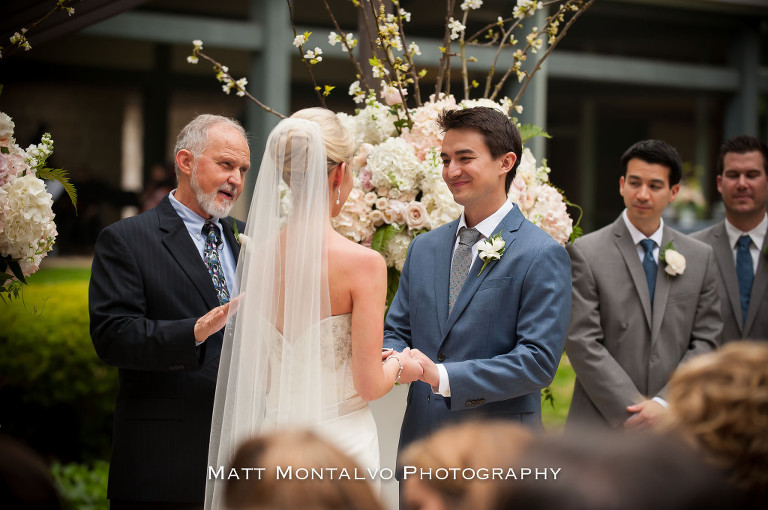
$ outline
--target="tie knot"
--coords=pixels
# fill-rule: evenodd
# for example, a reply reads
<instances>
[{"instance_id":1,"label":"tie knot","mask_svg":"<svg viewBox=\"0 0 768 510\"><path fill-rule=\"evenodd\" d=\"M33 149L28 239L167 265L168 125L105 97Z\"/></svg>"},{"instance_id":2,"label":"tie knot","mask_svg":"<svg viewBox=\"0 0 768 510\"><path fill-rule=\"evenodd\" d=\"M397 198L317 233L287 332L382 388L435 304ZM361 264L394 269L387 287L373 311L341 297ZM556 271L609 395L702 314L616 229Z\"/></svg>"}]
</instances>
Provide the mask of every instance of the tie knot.
<instances>
[{"instance_id":1,"label":"tie knot","mask_svg":"<svg viewBox=\"0 0 768 510\"><path fill-rule=\"evenodd\" d=\"M751 243L751 239L750 236L746 235L741 235L737 241L737 244L738 248L743 249L748 249Z\"/></svg>"},{"instance_id":2,"label":"tie knot","mask_svg":"<svg viewBox=\"0 0 768 510\"><path fill-rule=\"evenodd\" d=\"M202 228L202 233L206 238L210 237L214 239L217 244L221 242L220 240L218 227L211 222L206 220Z\"/></svg>"},{"instance_id":3,"label":"tie knot","mask_svg":"<svg viewBox=\"0 0 768 510\"><path fill-rule=\"evenodd\" d=\"M652 254L654 248L656 243L653 240L649 239L644 239L640 241L640 243L644 250L646 254Z\"/></svg>"},{"instance_id":4,"label":"tie knot","mask_svg":"<svg viewBox=\"0 0 768 510\"><path fill-rule=\"evenodd\" d=\"M463 245L469 246L473 245L480 240L483 236L479 231L473 228L462 227L459 232L459 243Z\"/></svg>"}]
</instances>

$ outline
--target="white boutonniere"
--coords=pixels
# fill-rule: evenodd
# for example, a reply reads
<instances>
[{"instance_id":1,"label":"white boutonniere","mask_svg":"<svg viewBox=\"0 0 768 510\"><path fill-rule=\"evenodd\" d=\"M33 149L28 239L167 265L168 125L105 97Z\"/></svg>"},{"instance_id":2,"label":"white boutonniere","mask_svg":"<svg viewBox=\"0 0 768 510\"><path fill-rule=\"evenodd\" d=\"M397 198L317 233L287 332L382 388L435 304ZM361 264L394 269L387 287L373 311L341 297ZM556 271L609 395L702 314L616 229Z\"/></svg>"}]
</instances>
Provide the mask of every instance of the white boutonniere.
<instances>
[{"instance_id":1,"label":"white boutonniere","mask_svg":"<svg viewBox=\"0 0 768 510\"><path fill-rule=\"evenodd\" d=\"M499 260L503 254L505 249L505 243L499 232L497 234L482 242L479 247L479 256L484 263L478 275L481 275L486 266L493 260Z\"/></svg>"},{"instance_id":2,"label":"white boutonniere","mask_svg":"<svg viewBox=\"0 0 768 510\"><path fill-rule=\"evenodd\" d=\"M673 249L673 243L670 241L662 250L659 257L665 264L665 272L670 276L682 275L686 267L686 260L683 255Z\"/></svg>"}]
</instances>

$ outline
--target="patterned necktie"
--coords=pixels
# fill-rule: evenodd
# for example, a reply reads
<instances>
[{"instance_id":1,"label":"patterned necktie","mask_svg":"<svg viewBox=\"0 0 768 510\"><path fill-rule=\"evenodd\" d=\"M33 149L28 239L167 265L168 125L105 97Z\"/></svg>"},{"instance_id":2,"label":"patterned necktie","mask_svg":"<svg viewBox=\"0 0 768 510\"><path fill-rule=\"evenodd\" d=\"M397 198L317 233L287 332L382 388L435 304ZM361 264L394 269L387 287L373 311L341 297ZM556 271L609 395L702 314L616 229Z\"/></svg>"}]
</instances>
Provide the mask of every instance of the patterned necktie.
<instances>
[{"instance_id":1,"label":"patterned necktie","mask_svg":"<svg viewBox=\"0 0 768 510\"><path fill-rule=\"evenodd\" d=\"M754 270L752 257L750 251L751 238L746 235L742 235L737 242L736 270L739 289L741 307L742 311L742 325L745 324L754 277Z\"/></svg>"},{"instance_id":2,"label":"patterned necktie","mask_svg":"<svg viewBox=\"0 0 768 510\"><path fill-rule=\"evenodd\" d=\"M481 233L473 228L462 227L459 232L459 244L454 253L452 263L450 275L449 298L449 314L452 309L469 271L472 260L472 246L476 243L483 237Z\"/></svg>"},{"instance_id":3,"label":"patterned necktie","mask_svg":"<svg viewBox=\"0 0 768 510\"><path fill-rule=\"evenodd\" d=\"M644 249L645 253L642 263L648 286L650 298L651 306L653 306L656 279L658 267L653 256L653 250L655 246L655 241L648 239L644 239L639 242Z\"/></svg>"},{"instance_id":4,"label":"patterned necktie","mask_svg":"<svg viewBox=\"0 0 768 510\"><path fill-rule=\"evenodd\" d=\"M201 233L205 236L204 261L212 280L220 305L226 304L230 299L229 293L220 260L218 250L218 246L222 243L217 227L212 222L208 221L204 225Z\"/></svg>"}]
</instances>

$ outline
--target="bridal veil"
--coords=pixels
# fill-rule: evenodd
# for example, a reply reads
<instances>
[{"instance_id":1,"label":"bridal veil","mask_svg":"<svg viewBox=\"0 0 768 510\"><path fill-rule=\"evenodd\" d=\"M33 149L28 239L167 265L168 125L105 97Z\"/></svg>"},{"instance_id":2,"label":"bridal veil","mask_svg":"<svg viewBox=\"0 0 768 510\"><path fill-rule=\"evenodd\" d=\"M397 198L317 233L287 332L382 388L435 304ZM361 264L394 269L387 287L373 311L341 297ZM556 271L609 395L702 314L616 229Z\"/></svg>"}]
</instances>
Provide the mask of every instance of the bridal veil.
<instances>
[{"instance_id":1,"label":"bridal veil","mask_svg":"<svg viewBox=\"0 0 768 510\"><path fill-rule=\"evenodd\" d=\"M205 510L223 508L224 479L231 471L235 450L245 439L271 429L307 426L315 428L338 415L333 352L321 349L321 322L331 315L327 271L327 231L330 227L328 179L325 143L318 125L312 121L292 118L282 120L270 134L260 167L244 234L240 236L241 246L233 295L239 295L236 312L231 309L221 352L210 439L205 506Z\"/></svg>"}]
</instances>

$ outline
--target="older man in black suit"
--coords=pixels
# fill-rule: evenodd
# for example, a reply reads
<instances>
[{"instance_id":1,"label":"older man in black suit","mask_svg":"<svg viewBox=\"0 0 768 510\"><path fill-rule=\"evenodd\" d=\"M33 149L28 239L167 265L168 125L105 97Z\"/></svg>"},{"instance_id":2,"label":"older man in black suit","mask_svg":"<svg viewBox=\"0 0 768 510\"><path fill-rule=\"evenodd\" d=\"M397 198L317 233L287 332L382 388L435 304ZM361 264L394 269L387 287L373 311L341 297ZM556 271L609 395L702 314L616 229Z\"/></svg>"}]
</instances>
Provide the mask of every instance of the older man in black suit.
<instances>
[{"instance_id":1,"label":"older man in black suit","mask_svg":"<svg viewBox=\"0 0 768 510\"><path fill-rule=\"evenodd\" d=\"M97 241L89 290L90 324L92 340L100 358L119 369L120 389L115 410L113 445L108 492L112 509L203 508L208 444L220 349L234 281L239 245L234 236L235 220L227 215L242 190L245 173L250 165L250 153L244 129L232 119L213 115L199 115L180 132L175 151L178 186L153 209L105 228Z\"/></svg>"}]
</instances>

